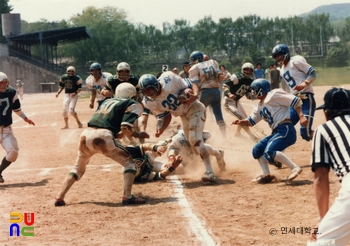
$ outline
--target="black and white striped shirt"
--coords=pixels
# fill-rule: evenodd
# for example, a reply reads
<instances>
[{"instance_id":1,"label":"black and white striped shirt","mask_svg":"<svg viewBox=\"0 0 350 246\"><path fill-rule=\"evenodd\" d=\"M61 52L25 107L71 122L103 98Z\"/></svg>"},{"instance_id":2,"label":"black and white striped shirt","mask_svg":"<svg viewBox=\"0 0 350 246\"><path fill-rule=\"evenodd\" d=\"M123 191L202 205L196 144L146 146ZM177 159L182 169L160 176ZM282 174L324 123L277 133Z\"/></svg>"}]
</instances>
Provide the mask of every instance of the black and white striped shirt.
<instances>
[{"instance_id":1,"label":"black and white striped shirt","mask_svg":"<svg viewBox=\"0 0 350 246\"><path fill-rule=\"evenodd\" d=\"M312 146L311 166L313 171L318 167L327 167L328 169L332 168L337 176L339 177L340 182L342 182L343 177L350 172L350 115L345 115L336 117L319 126L315 131L313 139Z\"/></svg>"}]
</instances>

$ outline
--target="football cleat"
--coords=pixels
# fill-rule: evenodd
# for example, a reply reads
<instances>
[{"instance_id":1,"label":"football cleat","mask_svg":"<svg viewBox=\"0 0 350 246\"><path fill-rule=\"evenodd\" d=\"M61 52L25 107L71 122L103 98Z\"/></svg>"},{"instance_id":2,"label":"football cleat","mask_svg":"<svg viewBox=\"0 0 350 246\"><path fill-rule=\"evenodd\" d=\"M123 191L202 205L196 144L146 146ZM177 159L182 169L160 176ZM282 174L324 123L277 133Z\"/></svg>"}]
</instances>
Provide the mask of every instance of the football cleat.
<instances>
[{"instance_id":1,"label":"football cleat","mask_svg":"<svg viewBox=\"0 0 350 246\"><path fill-rule=\"evenodd\" d=\"M203 178L202 176L202 181L205 182L216 182L216 178L214 174L212 172L208 171L206 173L205 171Z\"/></svg>"}]
</instances>

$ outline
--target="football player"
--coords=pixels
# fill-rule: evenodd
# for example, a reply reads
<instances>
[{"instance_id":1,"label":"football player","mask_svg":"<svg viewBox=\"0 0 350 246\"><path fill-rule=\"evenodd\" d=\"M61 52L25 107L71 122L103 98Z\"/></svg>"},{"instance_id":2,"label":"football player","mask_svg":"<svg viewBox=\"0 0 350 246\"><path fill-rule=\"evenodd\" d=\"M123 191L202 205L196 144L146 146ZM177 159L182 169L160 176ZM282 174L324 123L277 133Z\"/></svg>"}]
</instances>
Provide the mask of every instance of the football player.
<instances>
[{"instance_id":1,"label":"football player","mask_svg":"<svg viewBox=\"0 0 350 246\"><path fill-rule=\"evenodd\" d=\"M203 53L198 51L193 51L190 56L190 63L189 78L196 88L197 86L200 91L200 100L206 107L211 106L212 110L223 137L226 138L226 125L223 116L221 106L220 83L224 77L221 70L219 68L218 62L212 59L204 61Z\"/></svg>"},{"instance_id":2,"label":"football player","mask_svg":"<svg viewBox=\"0 0 350 246\"><path fill-rule=\"evenodd\" d=\"M129 64L125 62L121 62L117 65L116 70L116 75L110 76L103 90L102 89L102 94L107 98L111 98L115 94L115 90L118 85L126 82L133 85L136 89L137 91L137 95L135 99L137 102L141 103L142 99L142 95L139 91L138 84L139 77L140 76L131 74L131 68ZM148 109L145 109L141 117L141 121L143 126L143 129L146 130L147 123L149 114L147 110ZM134 128L135 132L140 130L139 126L138 121L135 121ZM132 138L128 139L131 144L136 144L135 140ZM145 140L141 138L142 139L139 139L141 143Z\"/></svg>"},{"instance_id":3,"label":"football player","mask_svg":"<svg viewBox=\"0 0 350 246\"><path fill-rule=\"evenodd\" d=\"M13 122L12 117L12 111L22 118L27 124L35 125L34 122L27 118L21 109L21 106L16 90L10 87L9 86L8 78L6 74L0 71L0 101L1 99L0 109L2 113L0 115L0 130L1 134L0 138L0 142L2 146L6 152L6 156L2 160L0 167L0 183L3 183L4 181L2 173L9 165L17 159L19 150L17 140L13 134L11 126Z\"/></svg>"},{"instance_id":4,"label":"football player","mask_svg":"<svg viewBox=\"0 0 350 246\"><path fill-rule=\"evenodd\" d=\"M80 76L75 74L75 67L71 66L70 65L67 69L67 73L61 76L60 79L58 92L55 95L57 99L59 95L63 90L65 90L65 94L63 102L63 114L65 125L62 129L67 129L69 128L68 123L68 113L70 113L75 119L77 123L79 128L82 128L82 124L79 119L76 111L75 110L78 98L78 94L82 89L82 80Z\"/></svg>"},{"instance_id":5,"label":"football player","mask_svg":"<svg viewBox=\"0 0 350 246\"><path fill-rule=\"evenodd\" d=\"M277 89L270 91L270 84L268 80L264 79L256 79L251 83L252 93L252 99L260 99L259 103L254 108L251 114L247 118L240 120L236 120L231 123L244 126L255 126L259 121L264 120L268 123L272 131L272 134L262 139L254 146L252 151L254 159L257 159L263 172L263 174L256 177L253 181L260 183L268 183L275 180L275 176L270 174L268 163L280 162L288 166L291 170L291 172L287 179L290 181L296 178L302 171L301 167L300 167L289 159L282 151L296 142L296 130L290 118L289 108L292 107L296 110L300 119L300 123L305 127L308 123L307 119L302 113L301 104L301 99L291 94L287 93L281 89Z\"/></svg>"},{"instance_id":6,"label":"football player","mask_svg":"<svg viewBox=\"0 0 350 246\"><path fill-rule=\"evenodd\" d=\"M90 65L90 72L91 74L87 77L86 82L86 84L91 93L90 102L89 106L92 110L94 108L94 104L96 97L97 99L97 104L98 102L97 111L102 103L106 98L101 92L104 87L106 86L108 79L108 78L113 75L107 72L102 72L102 68L100 64L95 62Z\"/></svg>"},{"instance_id":7,"label":"football player","mask_svg":"<svg viewBox=\"0 0 350 246\"><path fill-rule=\"evenodd\" d=\"M148 134L141 132L142 133L134 132L132 127L134 122L141 114L143 109L142 105L134 100L136 93L135 87L127 83L119 85L116 89L115 99L107 100L101 104L100 109L96 111L88 123L88 128L85 129L80 136L78 152L78 157L74 166L64 181L61 189L56 197L55 206L65 206L64 197L72 185L77 181L81 179L84 174L91 157L95 154L100 153L121 164L124 168L124 191L122 201L122 205L137 204L142 204L146 202L145 199L134 196L131 192L136 172L135 162L129 153L125 148L116 138L120 138L121 135L128 136L132 135L136 137L149 138Z\"/></svg>"},{"instance_id":8,"label":"football player","mask_svg":"<svg viewBox=\"0 0 350 246\"><path fill-rule=\"evenodd\" d=\"M300 134L303 139L307 141L311 141L313 134L312 126L316 105L314 97L314 91L312 85L316 78L316 72L314 68L309 64L307 62L305 58L299 55L294 56L290 58L290 52L288 46L284 44L279 44L274 47L272 51L272 57L281 65L280 74L281 76L289 86L292 94L301 98L302 102L302 109L303 113L308 120L308 124L304 126L300 124ZM291 107L291 119L294 125L298 123L299 119L297 112Z\"/></svg>"},{"instance_id":9,"label":"football player","mask_svg":"<svg viewBox=\"0 0 350 246\"><path fill-rule=\"evenodd\" d=\"M247 114L239 100L245 95L248 99L251 95L251 91L250 86L253 81L254 65L248 62L242 65L241 69L241 73L233 74L228 81L224 83L223 88L225 98L224 102L224 106L227 111L232 115L240 120L241 120L247 117ZM243 128L248 134L251 139L256 142L259 139L251 132L249 127L245 126L238 125L236 131L235 136L240 136L241 128Z\"/></svg>"},{"instance_id":10,"label":"football player","mask_svg":"<svg viewBox=\"0 0 350 246\"><path fill-rule=\"evenodd\" d=\"M202 158L206 171L201 179L205 182L215 182L216 178L213 172L208 150L205 148L202 135L206 118L205 113L205 106L197 100L198 96L198 89L192 86L191 80L181 78L180 76L168 71L161 74L158 80L154 75L148 74L141 76L138 85L144 96L143 105L150 110L157 120L155 136L157 137L161 136L170 123L172 116L180 116L182 122L182 126L186 137L195 153L199 155ZM180 92L187 88L192 88L193 92L187 100L182 103L181 104L178 98Z\"/></svg>"}]
</instances>

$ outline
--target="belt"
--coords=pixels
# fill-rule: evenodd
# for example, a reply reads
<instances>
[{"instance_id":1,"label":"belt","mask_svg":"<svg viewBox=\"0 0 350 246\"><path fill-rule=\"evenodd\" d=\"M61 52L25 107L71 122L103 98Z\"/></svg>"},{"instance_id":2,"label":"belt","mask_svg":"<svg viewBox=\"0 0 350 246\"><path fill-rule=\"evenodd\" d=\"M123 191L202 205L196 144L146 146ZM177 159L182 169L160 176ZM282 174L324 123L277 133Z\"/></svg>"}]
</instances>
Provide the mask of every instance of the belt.
<instances>
[{"instance_id":1,"label":"belt","mask_svg":"<svg viewBox=\"0 0 350 246\"><path fill-rule=\"evenodd\" d=\"M285 119L279 123L272 131L272 135L273 134L277 131L278 126L282 126L281 125L289 123L292 124L292 121L289 119Z\"/></svg>"},{"instance_id":2,"label":"belt","mask_svg":"<svg viewBox=\"0 0 350 246\"><path fill-rule=\"evenodd\" d=\"M284 124L288 123L292 124L292 121L289 119L285 119L279 123L278 126Z\"/></svg>"}]
</instances>

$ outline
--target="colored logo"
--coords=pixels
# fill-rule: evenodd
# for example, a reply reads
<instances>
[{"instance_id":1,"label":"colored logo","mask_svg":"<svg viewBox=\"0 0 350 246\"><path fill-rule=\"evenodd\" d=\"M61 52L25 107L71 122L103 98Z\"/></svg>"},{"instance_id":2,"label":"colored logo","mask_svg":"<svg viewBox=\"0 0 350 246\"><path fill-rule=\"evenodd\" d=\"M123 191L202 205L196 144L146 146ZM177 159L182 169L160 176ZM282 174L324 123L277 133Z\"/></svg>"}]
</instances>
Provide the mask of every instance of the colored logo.
<instances>
[{"instance_id":1,"label":"colored logo","mask_svg":"<svg viewBox=\"0 0 350 246\"><path fill-rule=\"evenodd\" d=\"M24 213L24 215L18 212L10 212L10 223L12 223L9 228L9 232L10 236L20 236L20 234L23 236L34 236L34 226L32 226L34 223L34 213ZM19 223L21 222L24 221L25 226L20 227Z\"/></svg>"}]
</instances>

